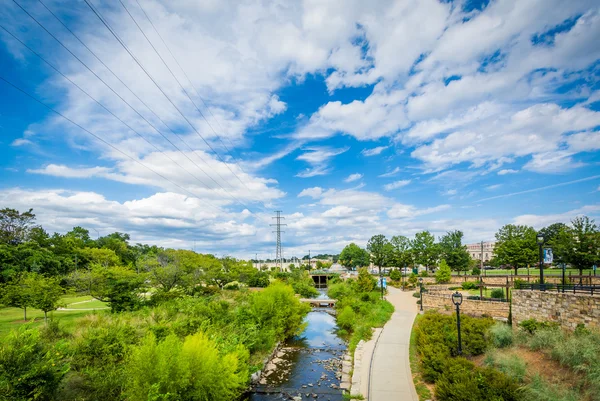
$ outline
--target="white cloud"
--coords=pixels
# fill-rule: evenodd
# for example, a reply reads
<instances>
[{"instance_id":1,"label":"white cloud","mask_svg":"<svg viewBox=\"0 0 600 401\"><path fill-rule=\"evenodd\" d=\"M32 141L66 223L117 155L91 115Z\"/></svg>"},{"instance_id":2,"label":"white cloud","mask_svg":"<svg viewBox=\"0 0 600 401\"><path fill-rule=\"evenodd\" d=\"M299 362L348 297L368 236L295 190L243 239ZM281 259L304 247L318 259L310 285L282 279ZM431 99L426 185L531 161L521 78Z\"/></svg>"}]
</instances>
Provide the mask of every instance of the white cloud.
<instances>
[{"instance_id":1,"label":"white cloud","mask_svg":"<svg viewBox=\"0 0 600 401\"><path fill-rule=\"evenodd\" d=\"M498 171L497 175L502 175L513 174L518 173L518 170L510 169L505 169Z\"/></svg>"},{"instance_id":2,"label":"white cloud","mask_svg":"<svg viewBox=\"0 0 600 401\"><path fill-rule=\"evenodd\" d=\"M349 183L359 180L363 177L363 174L357 173L356 173L349 175L345 180L344 178L344 182Z\"/></svg>"},{"instance_id":3,"label":"white cloud","mask_svg":"<svg viewBox=\"0 0 600 401\"><path fill-rule=\"evenodd\" d=\"M52 164L40 169L27 169L27 173L47 175L70 178L110 177L112 169L104 167L80 168L73 168L63 165Z\"/></svg>"},{"instance_id":4,"label":"white cloud","mask_svg":"<svg viewBox=\"0 0 600 401\"><path fill-rule=\"evenodd\" d=\"M428 214L436 213L450 209L450 205L441 205L424 209L420 209L412 205L399 204L395 204L387 213L388 217L393 219L410 218Z\"/></svg>"},{"instance_id":5,"label":"white cloud","mask_svg":"<svg viewBox=\"0 0 600 401\"><path fill-rule=\"evenodd\" d=\"M34 143L27 139L19 138L12 141L11 146L17 147L21 146L25 146L34 145Z\"/></svg>"},{"instance_id":6,"label":"white cloud","mask_svg":"<svg viewBox=\"0 0 600 401\"><path fill-rule=\"evenodd\" d=\"M295 159L305 161L313 166L299 173L295 176L302 178L306 178L321 175L325 175L330 173L331 169L327 167L327 165L330 159L345 152L350 148L311 147L304 150L306 151Z\"/></svg>"},{"instance_id":7,"label":"white cloud","mask_svg":"<svg viewBox=\"0 0 600 401\"><path fill-rule=\"evenodd\" d=\"M375 156L381 154L384 150L388 148L390 146L381 146L377 147L368 149L366 148L361 151L361 154L367 157Z\"/></svg>"},{"instance_id":8,"label":"white cloud","mask_svg":"<svg viewBox=\"0 0 600 401\"><path fill-rule=\"evenodd\" d=\"M397 180L399 181L395 181L389 184L384 185L384 189L387 191L389 191L403 187L409 184L410 184L411 180Z\"/></svg>"},{"instance_id":9,"label":"white cloud","mask_svg":"<svg viewBox=\"0 0 600 401\"><path fill-rule=\"evenodd\" d=\"M559 222L568 223L576 217L584 215L591 217L600 216L600 204L593 205L588 205L572 210L563 213L543 215L526 214L515 217L513 221L516 224L532 226L537 229L540 229L551 224Z\"/></svg>"},{"instance_id":10,"label":"white cloud","mask_svg":"<svg viewBox=\"0 0 600 401\"><path fill-rule=\"evenodd\" d=\"M302 190L298 195L298 197L308 196L313 198L314 199L320 198L323 193L323 189L319 187L315 187L311 188L307 188Z\"/></svg>"},{"instance_id":11,"label":"white cloud","mask_svg":"<svg viewBox=\"0 0 600 401\"><path fill-rule=\"evenodd\" d=\"M394 169L378 176L379 177L383 178L392 177L396 175L401 171L399 167L395 167Z\"/></svg>"},{"instance_id":12,"label":"white cloud","mask_svg":"<svg viewBox=\"0 0 600 401\"><path fill-rule=\"evenodd\" d=\"M542 173L563 173L583 165L584 164L574 161L572 157L573 153L566 151L556 151L554 152L548 152L536 154L533 155L531 160L526 163L522 168L526 170Z\"/></svg>"}]
</instances>

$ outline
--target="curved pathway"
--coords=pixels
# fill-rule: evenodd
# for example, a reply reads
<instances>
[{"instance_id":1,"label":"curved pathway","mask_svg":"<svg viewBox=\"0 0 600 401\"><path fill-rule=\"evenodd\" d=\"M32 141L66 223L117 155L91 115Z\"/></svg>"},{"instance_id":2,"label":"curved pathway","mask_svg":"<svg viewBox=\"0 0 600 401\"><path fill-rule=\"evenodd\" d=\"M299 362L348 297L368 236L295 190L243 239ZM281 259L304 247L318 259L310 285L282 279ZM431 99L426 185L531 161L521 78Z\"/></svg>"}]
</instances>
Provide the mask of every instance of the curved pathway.
<instances>
[{"instance_id":1,"label":"curved pathway","mask_svg":"<svg viewBox=\"0 0 600 401\"><path fill-rule=\"evenodd\" d=\"M369 379L368 400L373 401L419 401L414 385L410 368L409 353L410 336L413 322L417 314L415 299L410 291L404 292L393 287L388 287L388 294L386 298L396 308L391 318L385 325L376 340L374 352L371 359Z\"/></svg>"}]
</instances>

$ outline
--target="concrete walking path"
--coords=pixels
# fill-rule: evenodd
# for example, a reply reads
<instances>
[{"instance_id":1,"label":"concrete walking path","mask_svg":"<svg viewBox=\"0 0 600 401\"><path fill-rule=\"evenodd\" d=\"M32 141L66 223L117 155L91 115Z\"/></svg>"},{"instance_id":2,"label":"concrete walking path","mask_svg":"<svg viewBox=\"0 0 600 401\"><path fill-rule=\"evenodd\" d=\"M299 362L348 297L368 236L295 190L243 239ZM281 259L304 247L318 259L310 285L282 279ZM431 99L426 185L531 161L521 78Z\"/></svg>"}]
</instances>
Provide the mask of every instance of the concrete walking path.
<instances>
[{"instance_id":1,"label":"concrete walking path","mask_svg":"<svg viewBox=\"0 0 600 401\"><path fill-rule=\"evenodd\" d=\"M412 292L404 292L393 287L388 287L388 294L386 298L394 307L395 311L390 319L385 325L375 342L375 346L370 365L369 373L368 394L367 398L371 401L419 401L414 385L410 368L409 355L410 336L413 322L418 312L416 306L415 298L412 296Z\"/></svg>"}]
</instances>

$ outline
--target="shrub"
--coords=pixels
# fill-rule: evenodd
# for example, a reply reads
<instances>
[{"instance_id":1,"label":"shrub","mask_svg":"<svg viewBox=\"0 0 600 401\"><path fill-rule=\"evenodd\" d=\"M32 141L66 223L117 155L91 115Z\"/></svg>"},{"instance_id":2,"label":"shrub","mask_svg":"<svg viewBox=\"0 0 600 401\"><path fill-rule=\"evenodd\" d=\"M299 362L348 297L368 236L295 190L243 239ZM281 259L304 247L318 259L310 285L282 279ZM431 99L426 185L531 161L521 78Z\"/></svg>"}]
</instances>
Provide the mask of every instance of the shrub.
<instances>
[{"instance_id":1,"label":"shrub","mask_svg":"<svg viewBox=\"0 0 600 401\"><path fill-rule=\"evenodd\" d=\"M223 289L228 290L239 290L241 286L241 284L240 283L236 281L233 281L228 283L223 286Z\"/></svg>"},{"instance_id":2,"label":"shrub","mask_svg":"<svg viewBox=\"0 0 600 401\"><path fill-rule=\"evenodd\" d=\"M268 286L270 282L269 279L269 274L266 272L257 272L257 273L249 277L247 284L250 287L261 287L263 288Z\"/></svg>"},{"instance_id":3,"label":"shrub","mask_svg":"<svg viewBox=\"0 0 600 401\"><path fill-rule=\"evenodd\" d=\"M491 298L502 299L504 299L505 298L503 289L499 288L496 288L491 291Z\"/></svg>"},{"instance_id":4,"label":"shrub","mask_svg":"<svg viewBox=\"0 0 600 401\"><path fill-rule=\"evenodd\" d=\"M429 277L429 272L426 270L424 270L419 273L419 277Z\"/></svg>"},{"instance_id":5,"label":"shrub","mask_svg":"<svg viewBox=\"0 0 600 401\"><path fill-rule=\"evenodd\" d=\"M518 399L519 389L517 385L502 373L490 368L478 368L471 362L463 358L450 359L447 365L447 369L436 383L435 392L436 399L440 401L469 401L473 400L484 401L515 401Z\"/></svg>"},{"instance_id":6,"label":"shrub","mask_svg":"<svg viewBox=\"0 0 600 401\"><path fill-rule=\"evenodd\" d=\"M2 340L0 347L0 399L13 401L46 400L52 400L61 380L69 369L69 365L63 361L63 353L60 348L51 348L41 341L39 330L25 327L17 331L12 332Z\"/></svg>"},{"instance_id":7,"label":"shrub","mask_svg":"<svg viewBox=\"0 0 600 401\"><path fill-rule=\"evenodd\" d=\"M479 267L474 267L472 270L471 275L474 276L479 276L481 273L481 271Z\"/></svg>"},{"instance_id":8,"label":"shrub","mask_svg":"<svg viewBox=\"0 0 600 401\"><path fill-rule=\"evenodd\" d=\"M478 289L478 284L479 283L466 281L461 284L461 286L463 290L467 290Z\"/></svg>"},{"instance_id":9,"label":"shrub","mask_svg":"<svg viewBox=\"0 0 600 401\"><path fill-rule=\"evenodd\" d=\"M450 281L451 277L451 272L450 268L446 262L443 258L438 269L435 274L435 279L437 283L447 283Z\"/></svg>"},{"instance_id":10,"label":"shrub","mask_svg":"<svg viewBox=\"0 0 600 401\"><path fill-rule=\"evenodd\" d=\"M557 328L560 326L557 323L553 322L542 321L538 321L535 319L527 319L519 323L519 327L531 334L535 333L538 329Z\"/></svg>"},{"instance_id":11,"label":"shrub","mask_svg":"<svg viewBox=\"0 0 600 401\"><path fill-rule=\"evenodd\" d=\"M556 386L552 385L548 383L537 374L528 385L522 390L522 401L576 401L580 400L580 394L568 389L560 389Z\"/></svg>"},{"instance_id":12,"label":"shrub","mask_svg":"<svg viewBox=\"0 0 600 401\"><path fill-rule=\"evenodd\" d=\"M368 271L367 268L360 268L359 271L357 281L357 287L359 291L364 292L370 292L374 290L376 285L376 281Z\"/></svg>"},{"instance_id":13,"label":"shrub","mask_svg":"<svg viewBox=\"0 0 600 401\"><path fill-rule=\"evenodd\" d=\"M500 371L512 379L519 383L523 382L525 378L527 370L527 365L523 359L516 355L509 355L496 358L492 366L496 367Z\"/></svg>"},{"instance_id":14,"label":"shrub","mask_svg":"<svg viewBox=\"0 0 600 401\"><path fill-rule=\"evenodd\" d=\"M396 281L397 281L401 280L402 276L401 272L397 269L393 269L390 273L389 275L391 280Z\"/></svg>"},{"instance_id":15,"label":"shrub","mask_svg":"<svg viewBox=\"0 0 600 401\"><path fill-rule=\"evenodd\" d=\"M241 346L236 352L222 353L215 342L210 340L202 331L187 337L182 343L176 335L168 335L163 342L158 343L152 334L148 335L139 346L134 348L127 365L128 386L124 389L129 401L163 400L234 399L242 392L249 373L243 367L248 352Z\"/></svg>"},{"instance_id":16,"label":"shrub","mask_svg":"<svg viewBox=\"0 0 600 401\"><path fill-rule=\"evenodd\" d=\"M496 348L504 348L512 345L514 338L512 327L504 323L498 322L491 327L489 332L491 337L492 342Z\"/></svg>"},{"instance_id":17,"label":"shrub","mask_svg":"<svg viewBox=\"0 0 600 401\"><path fill-rule=\"evenodd\" d=\"M356 314L350 306L346 306L337 314L337 323L340 328L344 329L349 331L353 329L356 319Z\"/></svg>"},{"instance_id":18,"label":"shrub","mask_svg":"<svg viewBox=\"0 0 600 401\"><path fill-rule=\"evenodd\" d=\"M531 337L528 341L528 345L531 350L550 350L557 344L563 340L563 333L559 329L555 328L543 328L537 330Z\"/></svg>"},{"instance_id":19,"label":"shrub","mask_svg":"<svg viewBox=\"0 0 600 401\"><path fill-rule=\"evenodd\" d=\"M313 298L319 295L318 290L312 285L303 281L295 281L291 283L292 287L296 293L305 298Z\"/></svg>"}]
</instances>

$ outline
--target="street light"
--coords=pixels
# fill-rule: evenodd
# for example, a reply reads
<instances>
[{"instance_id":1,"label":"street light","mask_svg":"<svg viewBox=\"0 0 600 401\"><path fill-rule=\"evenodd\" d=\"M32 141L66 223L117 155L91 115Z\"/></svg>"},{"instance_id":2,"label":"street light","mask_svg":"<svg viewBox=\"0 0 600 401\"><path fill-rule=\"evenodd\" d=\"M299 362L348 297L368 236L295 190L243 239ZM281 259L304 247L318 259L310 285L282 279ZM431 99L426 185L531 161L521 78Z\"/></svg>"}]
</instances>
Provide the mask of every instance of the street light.
<instances>
[{"instance_id":1,"label":"street light","mask_svg":"<svg viewBox=\"0 0 600 401\"><path fill-rule=\"evenodd\" d=\"M544 241L545 239L543 234L542 233L538 233L537 238L537 243L539 247L539 257L540 265L539 263L540 269L540 289L544 288L543 287L544 282L543 267L543 249Z\"/></svg>"},{"instance_id":2,"label":"street light","mask_svg":"<svg viewBox=\"0 0 600 401\"><path fill-rule=\"evenodd\" d=\"M452 301L455 306L456 306L457 320L458 342L458 355L462 354L461 334L460 321L460 306L462 303L463 299L462 294L457 291L452 295Z\"/></svg>"},{"instance_id":3,"label":"street light","mask_svg":"<svg viewBox=\"0 0 600 401\"><path fill-rule=\"evenodd\" d=\"M419 278L420 288L420 311L423 311L423 277Z\"/></svg>"}]
</instances>

